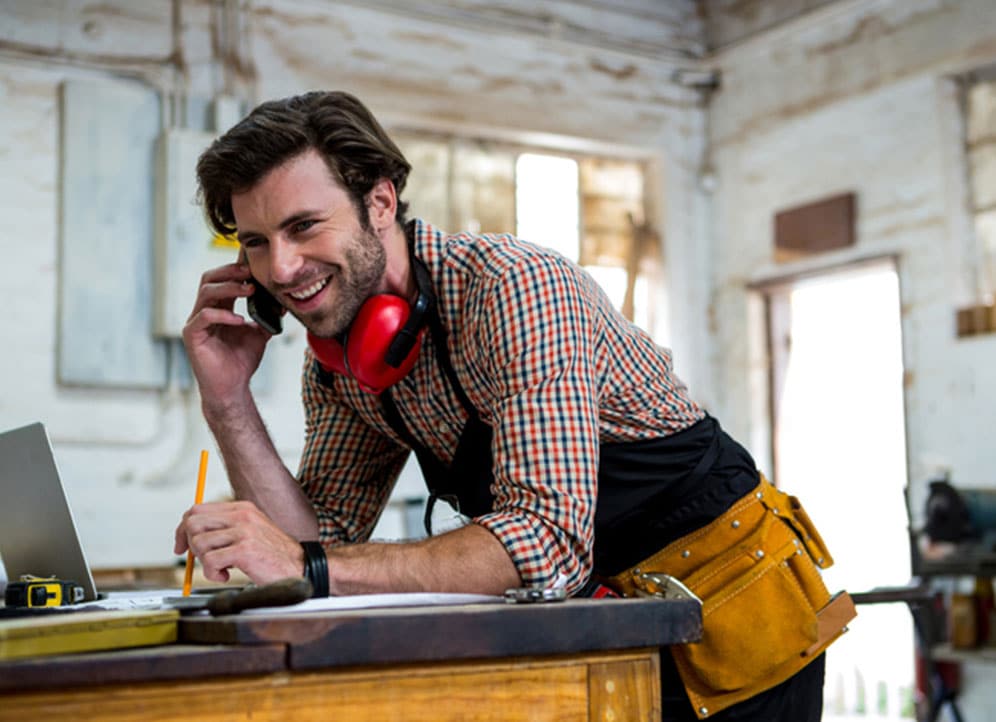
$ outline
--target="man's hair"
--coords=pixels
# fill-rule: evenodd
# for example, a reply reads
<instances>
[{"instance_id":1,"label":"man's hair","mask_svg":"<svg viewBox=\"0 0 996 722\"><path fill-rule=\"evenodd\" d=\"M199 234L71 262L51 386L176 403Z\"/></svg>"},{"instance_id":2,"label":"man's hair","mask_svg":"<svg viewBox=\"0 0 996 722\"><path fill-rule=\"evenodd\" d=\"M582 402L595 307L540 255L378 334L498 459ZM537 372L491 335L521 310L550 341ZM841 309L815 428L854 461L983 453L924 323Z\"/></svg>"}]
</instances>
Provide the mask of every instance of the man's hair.
<instances>
[{"instance_id":1,"label":"man's hair","mask_svg":"<svg viewBox=\"0 0 996 722\"><path fill-rule=\"evenodd\" d=\"M368 109L356 97L344 92L315 91L263 103L218 139L200 156L197 166L200 199L210 224L223 235L237 230L231 202L232 194L248 190L274 168L312 148L323 156L333 178L345 188L358 212L361 224L366 228L368 221L365 198L380 178L388 178L393 184L398 197L396 221L403 226L408 204L400 200L411 166Z\"/></svg>"}]
</instances>

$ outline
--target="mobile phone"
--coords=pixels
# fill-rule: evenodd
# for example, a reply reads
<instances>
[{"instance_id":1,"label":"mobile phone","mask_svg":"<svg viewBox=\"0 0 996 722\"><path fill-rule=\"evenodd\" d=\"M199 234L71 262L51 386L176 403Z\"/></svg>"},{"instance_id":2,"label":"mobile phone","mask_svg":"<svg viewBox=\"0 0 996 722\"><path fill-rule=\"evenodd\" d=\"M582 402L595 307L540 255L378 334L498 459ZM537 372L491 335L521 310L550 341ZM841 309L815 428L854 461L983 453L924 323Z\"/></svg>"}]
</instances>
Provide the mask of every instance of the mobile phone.
<instances>
[{"instance_id":1,"label":"mobile phone","mask_svg":"<svg viewBox=\"0 0 996 722\"><path fill-rule=\"evenodd\" d=\"M262 286L254 277L250 276L250 281L254 287L254 293L246 298L246 309L251 318L261 327L270 333L276 335L282 333L282 322L283 308L273 295ZM238 263L248 266L244 249L239 249Z\"/></svg>"},{"instance_id":2,"label":"mobile phone","mask_svg":"<svg viewBox=\"0 0 996 722\"><path fill-rule=\"evenodd\" d=\"M270 333L276 335L282 333L282 320L283 308L273 295L268 291L254 278L249 278L255 289L253 293L246 298L246 308L251 318L260 326Z\"/></svg>"}]
</instances>

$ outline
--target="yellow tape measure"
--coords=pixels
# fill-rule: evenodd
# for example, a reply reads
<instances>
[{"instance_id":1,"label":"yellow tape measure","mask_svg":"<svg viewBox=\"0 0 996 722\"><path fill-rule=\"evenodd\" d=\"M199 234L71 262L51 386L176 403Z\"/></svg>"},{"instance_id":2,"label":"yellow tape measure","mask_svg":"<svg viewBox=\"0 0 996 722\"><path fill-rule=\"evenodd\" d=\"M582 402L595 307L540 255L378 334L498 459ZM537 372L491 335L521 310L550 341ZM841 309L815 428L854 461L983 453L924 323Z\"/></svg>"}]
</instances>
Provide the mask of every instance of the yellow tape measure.
<instances>
[{"instance_id":1,"label":"yellow tape measure","mask_svg":"<svg viewBox=\"0 0 996 722\"><path fill-rule=\"evenodd\" d=\"M8 583L5 594L5 604L9 607L53 607L74 604L84 600L84 591L81 586L72 581L58 579L54 577L40 577L29 575L21 575L20 581Z\"/></svg>"}]
</instances>

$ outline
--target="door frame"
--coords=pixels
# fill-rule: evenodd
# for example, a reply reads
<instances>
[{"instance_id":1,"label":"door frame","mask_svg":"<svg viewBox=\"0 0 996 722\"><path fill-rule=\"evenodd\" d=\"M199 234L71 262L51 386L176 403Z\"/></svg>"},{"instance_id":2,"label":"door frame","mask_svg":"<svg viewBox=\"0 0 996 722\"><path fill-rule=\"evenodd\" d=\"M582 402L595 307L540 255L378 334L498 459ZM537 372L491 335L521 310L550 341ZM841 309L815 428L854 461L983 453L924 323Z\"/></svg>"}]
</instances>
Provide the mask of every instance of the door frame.
<instances>
[{"instance_id":1,"label":"door frame","mask_svg":"<svg viewBox=\"0 0 996 722\"><path fill-rule=\"evenodd\" d=\"M895 272L897 277L900 309L900 323L903 324L903 279L901 257L895 253L881 253L848 260L843 260L771 276L747 283L748 293L760 301L763 315L761 327L764 335L763 345L767 366L765 395L766 403L771 481L777 486L779 469L777 445L778 414L777 407L786 371L785 365L778 362L780 355L776 353L777 333L790 325L790 318L774 307L773 297L776 293L787 291L800 283L830 276L846 275L850 272L860 273L875 266L890 266ZM909 482L908 474L911 466L908 423L904 423L905 461L907 472L907 486ZM901 352L903 368L907 369L906 336L904 330L901 334ZM908 403L906 387L904 382L902 397L904 421L908 414Z\"/></svg>"}]
</instances>

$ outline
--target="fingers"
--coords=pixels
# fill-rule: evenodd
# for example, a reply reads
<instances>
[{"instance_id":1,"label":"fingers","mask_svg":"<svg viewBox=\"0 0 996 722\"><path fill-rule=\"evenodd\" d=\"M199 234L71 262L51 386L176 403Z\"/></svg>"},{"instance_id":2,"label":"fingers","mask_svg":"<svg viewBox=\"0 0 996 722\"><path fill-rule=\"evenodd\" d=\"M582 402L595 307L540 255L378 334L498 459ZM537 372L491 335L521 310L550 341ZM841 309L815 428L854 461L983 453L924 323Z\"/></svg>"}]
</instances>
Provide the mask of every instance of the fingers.
<instances>
[{"instance_id":1,"label":"fingers","mask_svg":"<svg viewBox=\"0 0 996 722\"><path fill-rule=\"evenodd\" d=\"M227 581L229 568L241 569L255 582L260 583L301 574L300 565L293 556L301 549L298 543L278 528L251 502L234 502L208 503L197 505L187 511L177 531L175 548L179 554L188 547L201 563L205 577L213 581Z\"/></svg>"},{"instance_id":2,"label":"fingers","mask_svg":"<svg viewBox=\"0 0 996 722\"><path fill-rule=\"evenodd\" d=\"M200 287L196 305L200 308L214 307L219 308L232 308L236 299L240 297L247 297L255 291L252 284L241 281L220 281L218 282L203 283Z\"/></svg>"},{"instance_id":3,"label":"fingers","mask_svg":"<svg viewBox=\"0 0 996 722\"><path fill-rule=\"evenodd\" d=\"M188 549L186 533L184 529L183 521L177 527L174 534L174 554L182 554Z\"/></svg>"},{"instance_id":4,"label":"fingers","mask_svg":"<svg viewBox=\"0 0 996 722\"><path fill-rule=\"evenodd\" d=\"M188 333L195 330L210 328L212 326L247 326L252 325L239 314L230 309L205 307L196 312L189 318L185 328Z\"/></svg>"},{"instance_id":5,"label":"fingers","mask_svg":"<svg viewBox=\"0 0 996 722\"><path fill-rule=\"evenodd\" d=\"M219 308L232 310L235 300L240 297L247 297L253 293L254 287L249 281L250 275L247 267L237 264L228 264L205 272L201 278L194 307L190 317L194 318L204 308Z\"/></svg>"},{"instance_id":6,"label":"fingers","mask_svg":"<svg viewBox=\"0 0 996 722\"><path fill-rule=\"evenodd\" d=\"M249 280L251 276L248 264L236 261L236 262L216 267L208 270L203 273L201 279L201 285L220 282L233 281L245 282Z\"/></svg>"},{"instance_id":7,"label":"fingers","mask_svg":"<svg viewBox=\"0 0 996 722\"><path fill-rule=\"evenodd\" d=\"M229 513L227 507L232 506L232 502L210 502L193 505L184 514L175 531L174 538L174 553L181 554L189 549L193 549L189 539L197 534L213 529L222 528L228 524L223 520Z\"/></svg>"},{"instance_id":8,"label":"fingers","mask_svg":"<svg viewBox=\"0 0 996 722\"><path fill-rule=\"evenodd\" d=\"M249 321L234 310L236 299L251 296L255 290L253 284L246 282L249 277L248 271L242 267L232 264L213 269L203 274L194 306L186 322L183 332L184 340L192 344L197 338L204 338L203 334L209 334L213 328L218 326L258 328L256 324Z\"/></svg>"},{"instance_id":9,"label":"fingers","mask_svg":"<svg viewBox=\"0 0 996 722\"><path fill-rule=\"evenodd\" d=\"M204 576L213 581L227 581L229 568L242 566L239 562L242 555L240 547L240 535L234 530L230 528L224 528L219 530L201 533L193 539L192 546L195 556L200 560Z\"/></svg>"}]
</instances>

